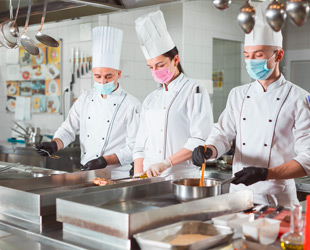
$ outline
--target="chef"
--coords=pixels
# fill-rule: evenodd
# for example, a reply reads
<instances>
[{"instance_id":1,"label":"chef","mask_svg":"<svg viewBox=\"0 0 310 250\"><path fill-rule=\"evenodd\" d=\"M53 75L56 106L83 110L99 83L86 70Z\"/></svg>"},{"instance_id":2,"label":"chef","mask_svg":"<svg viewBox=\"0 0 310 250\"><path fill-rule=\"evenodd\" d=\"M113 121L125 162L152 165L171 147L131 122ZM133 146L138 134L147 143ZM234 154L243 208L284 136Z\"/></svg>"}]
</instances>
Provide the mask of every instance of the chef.
<instances>
[{"instance_id":1,"label":"chef","mask_svg":"<svg viewBox=\"0 0 310 250\"><path fill-rule=\"evenodd\" d=\"M212 132L206 142L208 148L205 154L203 147L197 147L193 153L193 162L197 165L201 165L206 155L212 154L211 158L218 158L230 149L230 142L236 138L236 150L233 163L233 173L237 178L230 187L230 192L246 189L252 190L254 194L254 202L260 204L276 204L285 205L298 204L294 179L310 173L310 111L309 104L310 98L309 93L285 79L279 68L279 64L283 58L282 41L281 32L276 33L267 24L264 14L270 1L266 1L256 8L256 23L252 32L245 36L244 53L246 66L248 73L255 81L249 84L237 87L230 92L225 109L221 115L218 124L214 125Z\"/></svg>"},{"instance_id":2,"label":"chef","mask_svg":"<svg viewBox=\"0 0 310 250\"><path fill-rule=\"evenodd\" d=\"M137 135L133 157L135 161L134 166L135 175L144 172L150 177L159 175L168 179L184 177L193 175L193 171L197 168L191 163L192 150L199 145L203 145L208 136L211 131L213 120L212 111L208 94L204 86L195 80L186 77L183 72L179 59L178 51L167 29L162 11L156 11L140 17L136 21L136 30L147 65L150 69L155 82L160 83L160 87L147 96L142 106L140 125Z\"/></svg>"},{"instance_id":3,"label":"chef","mask_svg":"<svg viewBox=\"0 0 310 250\"><path fill-rule=\"evenodd\" d=\"M120 178L129 176L130 163L133 162L132 156L132 152L139 123L139 114L141 110L141 105L137 99L122 89L118 81L121 76L120 61L123 34L122 30L111 27L97 27L93 29L92 60L93 67L92 70L94 81L94 88L82 94L74 104L71 109L67 118L56 132L53 141L41 143L37 147L40 154L47 157L47 153L41 150L45 150L52 154L64 148L74 141L76 133L80 131L81 158L82 170L90 170L104 168L111 169L112 178Z\"/></svg>"}]
</instances>

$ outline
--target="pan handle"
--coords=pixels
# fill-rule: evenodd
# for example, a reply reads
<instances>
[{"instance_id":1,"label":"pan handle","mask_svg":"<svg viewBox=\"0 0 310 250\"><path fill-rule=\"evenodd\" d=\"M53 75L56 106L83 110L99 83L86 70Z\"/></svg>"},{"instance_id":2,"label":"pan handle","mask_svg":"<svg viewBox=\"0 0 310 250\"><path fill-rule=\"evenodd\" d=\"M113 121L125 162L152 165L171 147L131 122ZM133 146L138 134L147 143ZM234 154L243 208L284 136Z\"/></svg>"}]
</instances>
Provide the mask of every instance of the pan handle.
<instances>
[{"instance_id":1,"label":"pan handle","mask_svg":"<svg viewBox=\"0 0 310 250\"><path fill-rule=\"evenodd\" d=\"M221 182L221 186L222 185L229 183L230 183L236 179L237 177L234 176L234 177L227 179Z\"/></svg>"}]
</instances>

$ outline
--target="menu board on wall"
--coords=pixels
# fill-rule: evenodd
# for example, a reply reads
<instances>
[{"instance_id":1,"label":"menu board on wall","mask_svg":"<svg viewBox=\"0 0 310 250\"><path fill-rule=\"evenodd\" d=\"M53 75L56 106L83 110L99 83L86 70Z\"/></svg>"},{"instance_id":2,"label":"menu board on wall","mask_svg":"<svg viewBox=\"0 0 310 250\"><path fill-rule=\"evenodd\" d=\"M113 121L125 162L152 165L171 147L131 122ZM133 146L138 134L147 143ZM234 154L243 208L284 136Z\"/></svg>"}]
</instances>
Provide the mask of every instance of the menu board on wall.
<instances>
[{"instance_id":1,"label":"menu board on wall","mask_svg":"<svg viewBox=\"0 0 310 250\"><path fill-rule=\"evenodd\" d=\"M45 112L52 113L60 113L61 83L61 44L59 40L60 46L56 48L52 47L47 47L42 44L37 44L40 53L37 57L30 54L22 47L19 48L19 71L16 75L16 80L6 81L7 93L7 102L6 109L10 112L15 112L16 100L16 96L21 96L31 98L31 109L33 113L41 113Z\"/></svg>"}]
</instances>

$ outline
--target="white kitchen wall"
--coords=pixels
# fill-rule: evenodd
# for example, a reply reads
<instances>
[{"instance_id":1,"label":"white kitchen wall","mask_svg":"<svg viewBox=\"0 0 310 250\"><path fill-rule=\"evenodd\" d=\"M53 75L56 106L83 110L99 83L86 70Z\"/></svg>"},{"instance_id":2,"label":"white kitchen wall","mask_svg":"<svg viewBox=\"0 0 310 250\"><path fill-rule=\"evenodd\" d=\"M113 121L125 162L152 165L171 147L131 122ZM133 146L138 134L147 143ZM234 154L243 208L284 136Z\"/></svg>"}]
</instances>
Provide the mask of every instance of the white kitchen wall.
<instances>
[{"instance_id":1,"label":"white kitchen wall","mask_svg":"<svg viewBox=\"0 0 310 250\"><path fill-rule=\"evenodd\" d=\"M212 79L213 51L213 40L214 38L239 42L243 42L244 38L244 34L239 26L237 22L237 15L240 7L240 4L233 3L229 9L225 11L221 11L214 8L212 1L193 1L195 2L184 2L183 13L184 58L184 69L187 75L193 78L200 79ZM235 70L228 67L230 71L237 70L236 74L232 73L226 76L240 79L241 74L241 79L238 85L247 83L251 80L246 73L245 65L243 59L243 52L241 61L232 61L235 57L228 57L224 52L222 54L224 66L235 64ZM212 99L213 97L213 109L216 122L220 113L225 109L228 93L232 87L236 85L235 81L230 81L232 85L220 90L214 89ZM239 45L239 50L242 51L242 46ZM216 105L220 103L222 105Z\"/></svg>"},{"instance_id":2,"label":"white kitchen wall","mask_svg":"<svg viewBox=\"0 0 310 250\"><path fill-rule=\"evenodd\" d=\"M223 71L223 83L222 87L214 88L213 97L213 111L214 121L217 122L219 117L225 108L228 96L231 89L235 87L240 85L241 79L241 47L241 43L239 42L229 40L217 39L213 39L213 71L218 72Z\"/></svg>"},{"instance_id":3,"label":"white kitchen wall","mask_svg":"<svg viewBox=\"0 0 310 250\"><path fill-rule=\"evenodd\" d=\"M292 61L310 61L310 33L309 35L310 27L310 16L307 21L302 27L297 27L290 22L290 20L287 20L283 32L284 53L283 66L283 72L286 78L291 81L291 69L290 65ZM294 83L298 85L298 82Z\"/></svg>"}]
</instances>

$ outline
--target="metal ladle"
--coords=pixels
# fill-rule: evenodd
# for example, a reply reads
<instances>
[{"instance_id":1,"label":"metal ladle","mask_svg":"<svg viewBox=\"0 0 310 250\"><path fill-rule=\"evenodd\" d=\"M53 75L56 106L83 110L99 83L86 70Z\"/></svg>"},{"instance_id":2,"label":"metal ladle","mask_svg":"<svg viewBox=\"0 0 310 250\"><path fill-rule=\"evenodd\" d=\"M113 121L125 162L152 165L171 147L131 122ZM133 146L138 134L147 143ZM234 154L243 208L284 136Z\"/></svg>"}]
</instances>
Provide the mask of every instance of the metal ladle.
<instances>
[{"instance_id":1,"label":"metal ladle","mask_svg":"<svg viewBox=\"0 0 310 250\"><path fill-rule=\"evenodd\" d=\"M18 2L18 7L17 5L15 16L14 23L11 24L10 31L11 35L15 37L18 37L19 33L19 31L16 21L18 16L20 5L20 0Z\"/></svg>"},{"instance_id":2,"label":"metal ladle","mask_svg":"<svg viewBox=\"0 0 310 250\"><path fill-rule=\"evenodd\" d=\"M26 21L23 33L21 37L20 38L20 42L27 52L33 55L39 55L39 49L33 40L24 34L26 33L29 22L30 15L31 11L31 8L32 0L29 0L28 7L28 9Z\"/></svg>"},{"instance_id":3,"label":"metal ladle","mask_svg":"<svg viewBox=\"0 0 310 250\"><path fill-rule=\"evenodd\" d=\"M220 10L224 10L229 8L232 2L231 0L213 0L213 4L216 8Z\"/></svg>"},{"instance_id":4,"label":"metal ladle","mask_svg":"<svg viewBox=\"0 0 310 250\"><path fill-rule=\"evenodd\" d=\"M286 9L288 16L289 16L291 21L297 26L302 26L305 22L308 16L309 12L309 5L307 1L303 0L289 0L287 3Z\"/></svg>"},{"instance_id":5,"label":"metal ladle","mask_svg":"<svg viewBox=\"0 0 310 250\"><path fill-rule=\"evenodd\" d=\"M251 32L254 27L255 23L255 11L254 7L249 4L249 0L247 0L245 4L240 8L238 16L238 21L240 26L245 33L248 34Z\"/></svg>"},{"instance_id":6,"label":"metal ladle","mask_svg":"<svg viewBox=\"0 0 310 250\"><path fill-rule=\"evenodd\" d=\"M268 23L271 27L273 30L277 32L281 30L286 19L286 14L284 6L285 5L278 0L273 0L269 5L267 8L265 13L266 19Z\"/></svg>"},{"instance_id":7,"label":"metal ladle","mask_svg":"<svg viewBox=\"0 0 310 250\"><path fill-rule=\"evenodd\" d=\"M52 47L58 47L59 45L59 43L53 38L45 34L42 34L41 31L42 30L45 19L47 7L47 0L45 0L44 3L44 7L42 16L41 20L41 24L38 33L35 35L36 39L47 46Z\"/></svg>"},{"instance_id":8,"label":"metal ladle","mask_svg":"<svg viewBox=\"0 0 310 250\"><path fill-rule=\"evenodd\" d=\"M11 49L17 48L18 47L17 42L17 38L11 34L10 29L12 25L14 25L15 22L13 18L13 11L12 0L10 0L9 5L10 17L11 18L1 23L0 28L2 35L1 40L4 47Z\"/></svg>"}]
</instances>

